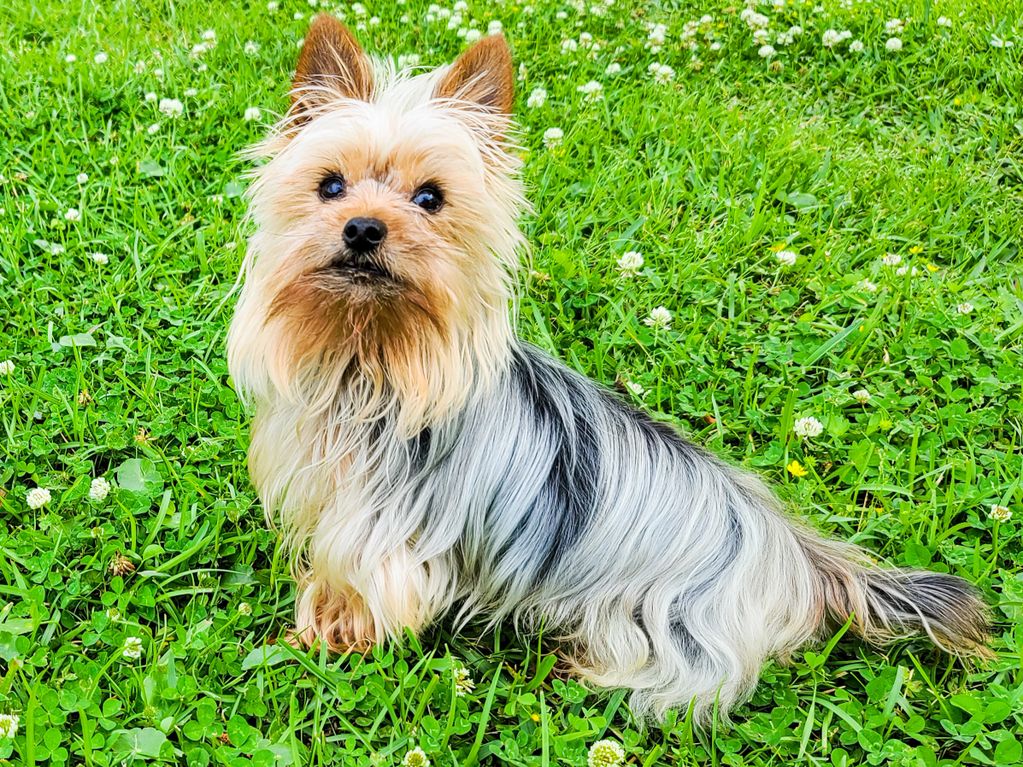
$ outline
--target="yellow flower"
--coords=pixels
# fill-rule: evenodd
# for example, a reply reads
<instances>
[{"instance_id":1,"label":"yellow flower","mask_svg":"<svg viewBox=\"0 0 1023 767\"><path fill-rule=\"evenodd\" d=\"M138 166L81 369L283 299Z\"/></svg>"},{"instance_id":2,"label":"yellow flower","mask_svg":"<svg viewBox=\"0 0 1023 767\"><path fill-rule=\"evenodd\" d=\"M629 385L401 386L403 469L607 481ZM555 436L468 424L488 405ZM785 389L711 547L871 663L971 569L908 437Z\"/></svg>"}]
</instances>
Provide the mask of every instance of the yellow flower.
<instances>
[{"instance_id":1,"label":"yellow flower","mask_svg":"<svg viewBox=\"0 0 1023 767\"><path fill-rule=\"evenodd\" d=\"M536 713L532 713L530 718L535 722L539 722L540 720L540 716Z\"/></svg>"},{"instance_id":2,"label":"yellow flower","mask_svg":"<svg viewBox=\"0 0 1023 767\"><path fill-rule=\"evenodd\" d=\"M783 243L777 243L771 246L770 246L769 250L775 253L779 252L783 250L787 247L787 243L781 242Z\"/></svg>"},{"instance_id":3,"label":"yellow flower","mask_svg":"<svg viewBox=\"0 0 1023 767\"><path fill-rule=\"evenodd\" d=\"M958 97L953 98L953 105L958 107L962 104L962 100Z\"/></svg>"},{"instance_id":4,"label":"yellow flower","mask_svg":"<svg viewBox=\"0 0 1023 767\"><path fill-rule=\"evenodd\" d=\"M924 248L919 245L915 245L909 249L909 252L914 255L922 253Z\"/></svg>"},{"instance_id":5,"label":"yellow flower","mask_svg":"<svg viewBox=\"0 0 1023 767\"><path fill-rule=\"evenodd\" d=\"M940 267L932 263L928 263L926 266L927 270L932 273L939 271Z\"/></svg>"},{"instance_id":6,"label":"yellow flower","mask_svg":"<svg viewBox=\"0 0 1023 767\"><path fill-rule=\"evenodd\" d=\"M795 477L803 477L807 476L808 472L799 462L798 460L792 460L786 467L787 471Z\"/></svg>"}]
</instances>

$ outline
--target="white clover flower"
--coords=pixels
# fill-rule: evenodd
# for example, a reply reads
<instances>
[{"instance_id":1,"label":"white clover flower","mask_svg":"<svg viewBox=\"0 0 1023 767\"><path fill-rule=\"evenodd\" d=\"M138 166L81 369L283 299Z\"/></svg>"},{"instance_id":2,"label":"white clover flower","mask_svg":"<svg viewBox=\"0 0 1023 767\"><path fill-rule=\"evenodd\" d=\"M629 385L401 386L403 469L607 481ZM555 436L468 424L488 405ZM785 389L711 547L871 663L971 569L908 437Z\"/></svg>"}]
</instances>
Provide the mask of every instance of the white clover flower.
<instances>
[{"instance_id":1,"label":"white clover flower","mask_svg":"<svg viewBox=\"0 0 1023 767\"><path fill-rule=\"evenodd\" d=\"M113 622L116 622L120 620L122 616L120 610L115 607L111 607L106 610L105 614L108 619Z\"/></svg>"},{"instance_id":2,"label":"white clover flower","mask_svg":"<svg viewBox=\"0 0 1023 767\"><path fill-rule=\"evenodd\" d=\"M561 128L553 127L546 130L543 135L543 143L547 149L552 149L562 144L564 134Z\"/></svg>"},{"instance_id":3,"label":"white clover flower","mask_svg":"<svg viewBox=\"0 0 1023 767\"><path fill-rule=\"evenodd\" d=\"M104 52L98 52L94 57L94 63L101 65L108 61L108 55Z\"/></svg>"},{"instance_id":4,"label":"white clover flower","mask_svg":"<svg viewBox=\"0 0 1023 767\"><path fill-rule=\"evenodd\" d=\"M789 28L788 33L794 37L798 37L802 35L804 30L800 25L794 25Z\"/></svg>"},{"instance_id":5,"label":"white clover flower","mask_svg":"<svg viewBox=\"0 0 1023 767\"><path fill-rule=\"evenodd\" d=\"M769 44L765 44L760 47L758 51L758 55L763 58L770 58L776 54L776 50L773 46Z\"/></svg>"},{"instance_id":6,"label":"white clover flower","mask_svg":"<svg viewBox=\"0 0 1023 767\"><path fill-rule=\"evenodd\" d=\"M852 396L857 402L861 404L865 404L870 401L872 395L865 389L862 388L852 392Z\"/></svg>"},{"instance_id":7,"label":"white clover flower","mask_svg":"<svg viewBox=\"0 0 1023 767\"><path fill-rule=\"evenodd\" d=\"M613 740L606 739L598 741L591 746L588 752L587 763L588 767L618 767L624 763L625 759L625 752L622 746L617 742Z\"/></svg>"},{"instance_id":8,"label":"white clover flower","mask_svg":"<svg viewBox=\"0 0 1023 767\"><path fill-rule=\"evenodd\" d=\"M109 494L111 487L110 483L104 477L98 477L93 479L90 485L89 496L90 500L97 502L103 501Z\"/></svg>"},{"instance_id":9,"label":"white clover flower","mask_svg":"<svg viewBox=\"0 0 1023 767\"><path fill-rule=\"evenodd\" d=\"M622 69L621 65L617 62L612 62L607 66L605 70L605 74L609 76L613 76L617 75L621 73Z\"/></svg>"},{"instance_id":10,"label":"white clover flower","mask_svg":"<svg viewBox=\"0 0 1023 767\"><path fill-rule=\"evenodd\" d=\"M162 68L158 68L153 70L153 75L158 79L162 79L164 75L164 72Z\"/></svg>"},{"instance_id":11,"label":"white clover flower","mask_svg":"<svg viewBox=\"0 0 1023 767\"><path fill-rule=\"evenodd\" d=\"M180 116L183 112L183 104L179 99L164 98L159 101L159 111L168 116L174 118Z\"/></svg>"},{"instance_id":12,"label":"white clover flower","mask_svg":"<svg viewBox=\"0 0 1023 767\"><path fill-rule=\"evenodd\" d=\"M867 279L863 279L858 283L856 287L860 290L866 292L876 292L878 286L873 282Z\"/></svg>"},{"instance_id":13,"label":"white clover flower","mask_svg":"<svg viewBox=\"0 0 1023 767\"><path fill-rule=\"evenodd\" d=\"M0 714L0 740L10 740L14 738L19 728L20 720L20 716L16 714Z\"/></svg>"},{"instance_id":14,"label":"white clover flower","mask_svg":"<svg viewBox=\"0 0 1023 767\"><path fill-rule=\"evenodd\" d=\"M853 40L849 45L849 51L853 53L862 53L865 47L863 42L859 40Z\"/></svg>"},{"instance_id":15,"label":"white clover flower","mask_svg":"<svg viewBox=\"0 0 1023 767\"><path fill-rule=\"evenodd\" d=\"M7 376L12 374L16 368L14 361L6 358L5 360L0 361L0 375Z\"/></svg>"},{"instance_id":16,"label":"white clover flower","mask_svg":"<svg viewBox=\"0 0 1023 767\"><path fill-rule=\"evenodd\" d=\"M66 63L74 63L78 60L75 54L72 54L68 53L64 59Z\"/></svg>"},{"instance_id":17,"label":"white clover flower","mask_svg":"<svg viewBox=\"0 0 1023 767\"><path fill-rule=\"evenodd\" d=\"M88 182L89 178L88 174L84 173L80 173L76 176L76 180L78 184L84 184Z\"/></svg>"},{"instance_id":18,"label":"white clover flower","mask_svg":"<svg viewBox=\"0 0 1023 767\"><path fill-rule=\"evenodd\" d=\"M80 211L74 208L70 208L65 212L64 217L67 221L72 222L76 222L81 219L81 215Z\"/></svg>"},{"instance_id":19,"label":"white clover flower","mask_svg":"<svg viewBox=\"0 0 1023 767\"><path fill-rule=\"evenodd\" d=\"M495 35L500 34L503 30L503 23L499 20L496 19L489 22L487 29L487 35Z\"/></svg>"},{"instance_id":20,"label":"white clover flower","mask_svg":"<svg viewBox=\"0 0 1023 767\"><path fill-rule=\"evenodd\" d=\"M467 42L475 42L482 38L482 33L480 30L473 28L467 30L464 36Z\"/></svg>"},{"instance_id":21,"label":"white clover flower","mask_svg":"<svg viewBox=\"0 0 1023 767\"><path fill-rule=\"evenodd\" d=\"M430 767L431 762L422 749L423 748L417 747L407 752L402 760L402 767Z\"/></svg>"},{"instance_id":22,"label":"white clover flower","mask_svg":"<svg viewBox=\"0 0 1023 767\"><path fill-rule=\"evenodd\" d=\"M109 262L109 258L107 254L100 252L93 252L90 257L93 262L100 266L106 266Z\"/></svg>"},{"instance_id":23,"label":"white clover flower","mask_svg":"<svg viewBox=\"0 0 1023 767\"><path fill-rule=\"evenodd\" d=\"M901 263L902 259L901 255L892 253L886 253L882 258L882 263L887 266L895 266Z\"/></svg>"},{"instance_id":24,"label":"white clover flower","mask_svg":"<svg viewBox=\"0 0 1023 767\"><path fill-rule=\"evenodd\" d=\"M269 0L266 7L269 12L275 12L279 7L279 2L276 0Z\"/></svg>"},{"instance_id":25,"label":"white clover flower","mask_svg":"<svg viewBox=\"0 0 1023 767\"><path fill-rule=\"evenodd\" d=\"M248 616L252 614L252 609L251 605L247 602L243 602L238 605L237 611L240 615L244 616Z\"/></svg>"},{"instance_id":26,"label":"white clover flower","mask_svg":"<svg viewBox=\"0 0 1023 767\"><path fill-rule=\"evenodd\" d=\"M577 51L578 47L577 40L569 38L570 39L563 40L561 44L561 49L562 53L569 53Z\"/></svg>"},{"instance_id":27,"label":"white clover flower","mask_svg":"<svg viewBox=\"0 0 1023 767\"><path fill-rule=\"evenodd\" d=\"M673 317L670 311L665 306L658 306L651 311L649 315L644 321L645 324L656 329L666 330L670 328Z\"/></svg>"},{"instance_id":28,"label":"white clover flower","mask_svg":"<svg viewBox=\"0 0 1023 767\"><path fill-rule=\"evenodd\" d=\"M603 87L601 83L595 80L591 80L583 85L577 87L576 91L584 95L584 101L591 102L600 101L603 97Z\"/></svg>"},{"instance_id":29,"label":"white clover flower","mask_svg":"<svg viewBox=\"0 0 1023 767\"><path fill-rule=\"evenodd\" d=\"M249 40L244 44L243 52L247 55L252 56L257 55L260 49L260 45L256 41Z\"/></svg>"},{"instance_id":30,"label":"white clover flower","mask_svg":"<svg viewBox=\"0 0 1023 767\"><path fill-rule=\"evenodd\" d=\"M147 133L151 135L156 134L160 129L160 125L157 123L155 123L150 125L147 129Z\"/></svg>"},{"instance_id":31,"label":"white clover flower","mask_svg":"<svg viewBox=\"0 0 1023 767\"><path fill-rule=\"evenodd\" d=\"M777 261L784 266L794 266L798 257L795 252L788 250L782 250L775 253Z\"/></svg>"},{"instance_id":32,"label":"white clover flower","mask_svg":"<svg viewBox=\"0 0 1023 767\"><path fill-rule=\"evenodd\" d=\"M885 22L885 31L891 34L899 34L903 32L905 27L905 22L901 19L895 18Z\"/></svg>"},{"instance_id":33,"label":"white clover flower","mask_svg":"<svg viewBox=\"0 0 1023 767\"><path fill-rule=\"evenodd\" d=\"M378 16L374 16L370 18L369 22L370 26L376 26L380 24L381 20Z\"/></svg>"},{"instance_id":34,"label":"white clover flower","mask_svg":"<svg viewBox=\"0 0 1023 767\"><path fill-rule=\"evenodd\" d=\"M460 697L472 692L475 688L475 683L471 678L469 670L463 666L456 666L453 671L455 691L456 695Z\"/></svg>"},{"instance_id":35,"label":"white clover flower","mask_svg":"<svg viewBox=\"0 0 1023 767\"><path fill-rule=\"evenodd\" d=\"M1010 520L1012 516L1011 510L1006 506L998 504L992 505L989 513L989 517L999 522L1006 522Z\"/></svg>"},{"instance_id":36,"label":"white clover flower","mask_svg":"<svg viewBox=\"0 0 1023 767\"><path fill-rule=\"evenodd\" d=\"M912 276L918 276L919 272L916 266L903 265L896 269L895 275L902 276L909 274Z\"/></svg>"},{"instance_id":37,"label":"white clover flower","mask_svg":"<svg viewBox=\"0 0 1023 767\"><path fill-rule=\"evenodd\" d=\"M657 46L663 46L666 40L667 30L667 26L663 24L658 23L652 25L648 37L648 43Z\"/></svg>"},{"instance_id":38,"label":"white clover flower","mask_svg":"<svg viewBox=\"0 0 1023 767\"><path fill-rule=\"evenodd\" d=\"M547 98L547 91L541 87L537 87L531 92L527 100L527 107L532 108L539 108L543 106Z\"/></svg>"},{"instance_id":39,"label":"white clover flower","mask_svg":"<svg viewBox=\"0 0 1023 767\"><path fill-rule=\"evenodd\" d=\"M754 43L764 44L770 39L771 35L770 31L765 28L761 29L758 29L754 31L752 36Z\"/></svg>"},{"instance_id":40,"label":"white clover flower","mask_svg":"<svg viewBox=\"0 0 1023 767\"><path fill-rule=\"evenodd\" d=\"M593 47L593 37L590 33L583 31L579 36L579 43L582 48L588 49Z\"/></svg>"},{"instance_id":41,"label":"white clover flower","mask_svg":"<svg viewBox=\"0 0 1023 767\"><path fill-rule=\"evenodd\" d=\"M209 44L204 42L200 42L192 46L190 53L193 57L198 57L205 53L209 50L210 46Z\"/></svg>"},{"instance_id":42,"label":"white clover flower","mask_svg":"<svg viewBox=\"0 0 1023 767\"><path fill-rule=\"evenodd\" d=\"M740 19L746 23L750 29L766 28L769 24L770 20L768 17L753 10L747 6L740 14Z\"/></svg>"},{"instance_id":43,"label":"white clover flower","mask_svg":"<svg viewBox=\"0 0 1023 767\"><path fill-rule=\"evenodd\" d=\"M52 498L51 493L47 488L35 487L28 491L26 498L26 502L30 509L36 510L41 508L50 502Z\"/></svg>"},{"instance_id":44,"label":"white clover flower","mask_svg":"<svg viewBox=\"0 0 1023 767\"><path fill-rule=\"evenodd\" d=\"M793 426L793 430L796 435L801 437L810 438L819 436L823 431L823 424L816 418L812 416L808 416L796 420Z\"/></svg>"},{"instance_id":45,"label":"white clover flower","mask_svg":"<svg viewBox=\"0 0 1023 767\"><path fill-rule=\"evenodd\" d=\"M831 48L841 42L841 34L837 31L833 29L828 29L823 33L822 40L822 44L826 47Z\"/></svg>"},{"instance_id":46,"label":"white clover flower","mask_svg":"<svg viewBox=\"0 0 1023 767\"><path fill-rule=\"evenodd\" d=\"M126 637L122 650L122 655L125 659L132 660L138 660L142 655L142 640L138 637Z\"/></svg>"},{"instance_id":47,"label":"white clover flower","mask_svg":"<svg viewBox=\"0 0 1023 767\"><path fill-rule=\"evenodd\" d=\"M637 274L644 264L644 259L641 253L637 251L629 251L624 253L617 261L618 268L621 273L631 276Z\"/></svg>"},{"instance_id":48,"label":"white clover flower","mask_svg":"<svg viewBox=\"0 0 1023 767\"><path fill-rule=\"evenodd\" d=\"M184 91L183 95L188 98L192 98L198 95L198 90L194 88L189 88Z\"/></svg>"},{"instance_id":49,"label":"white clover flower","mask_svg":"<svg viewBox=\"0 0 1023 767\"><path fill-rule=\"evenodd\" d=\"M975 306L968 302L964 302L957 305L957 312L963 315L967 315L973 312Z\"/></svg>"},{"instance_id":50,"label":"white clover flower","mask_svg":"<svg viewBox=\"0 0 1023 767\"><path fill-rule=\"evenodd\" d=\"M555 18L558 20L564 20L568 18L567 12L563 11L559 11L555 13Z\"/></svg>"},{"instance_id":51,"label":"white clover flower","mask_svg":"<svg viewBox=\"0 0 1023 767\"><path fill-rule=\"evenodd\" d=\"M675 75L675 71L671 66L655 62L650 65L648 70L652 75L655 82L662 84L668 83L674 79Z\"/></svg>"},{"instance_id":52,"label":"white clover flower","mask_svg":"<svg viewBox=\"0 0 1023 767\"><path fill-rule=\"evenodd\" d=\"M465 0L456 0L452 7L452 10L457 13L466 11L469 9L468 4Z\"/></svg>"},{"instance_id":53,"label":"white clover flower","mask_svg":"<svg viewBox=\"0 0 1023 767\"><path fill-rule=\"evenodd\" d=\"M794 41L794 37L791 33L787 32L779 32L776 38L777 45L786 46L792 44Z\"/></svg>"},{"instance_id":54,"label":"white clover flower","mask_svg":"<svg viewBox=\"0 0 1023 767\"><path fill-rule=\"evenodd\" d=\"M951 20L947 17L943 16L939 16L936 22L937 26L947 28L951 28L953 24Z\"/></svg>"},{"instance_id":55,"label":"white clover flower","mask_svg":"<svg viewBox=\"0 0 1023 767\"><path fill-rule=\"evenodd\" d=\"M896 52L901 51L903 45L901 39L896 37L892 37L887 40L885 44L886 50L890 52Z\"/></svg>"},{"instance_id":56,"label":"white clover flower","mask_svg":"<svg viewBox=\"0 0 1023 767\"><path fill-rule=\"evenodd\" d=\"M154 92L146 92L143 99L147 102L152 102L157 100L157 94Z\"/></svg>"},{"instance_id":57,"label":"white clover flower","mask_svg":"<svg viewBox=\"0 0 1023 767\"><path fill-rule=\"evenodd\" d=\"M992 35L990 41L990 46L997 48L1010 48L1014 46L1014 42L1010 40L1003 39L996 35Z\"/></svg>"},{"instance_id":58,"label":"white clover flower","mask_svg":"<svg viewBox=\"0 0 1023 767\"><path fill-rule=\"evenodd\" d=\"M65 251L65 247L58 243L54 243L50 245L49 251L53 255L62 255Z\"/></svg>"},{"instance_id":59,"label":"white clover flower","mask_svg":"<svg viewBox=\"0 0 1023 767\"><path fill-rule=\"evenodd\" d=\"M643 386L635 382L626 380L624 384L627 390L637 397L641 397L645 394L645 390Z\"/></svg>"},{"instance_id":60,"label":"white clover flower","mask_svg":"<svg viewBox=\"0 0 1023 767\"><path fill-rule=\"evenodd\" d=\"M244 121L250 121L259 120L261 116L261 110L257 107L250 107L245 110L243 117Z\"/></svg>"},{"instance_id":61,"label":"white clover flower","mask_svg":"<svg viewBox=\"0 0 1023 767\"><path fill-rule=\"evenodd\" d=\"M206 29L201 35L201 39L207 41L211 41L215 42L217 37L216 31L213 29Z\"/></svg>"}]
</instances>

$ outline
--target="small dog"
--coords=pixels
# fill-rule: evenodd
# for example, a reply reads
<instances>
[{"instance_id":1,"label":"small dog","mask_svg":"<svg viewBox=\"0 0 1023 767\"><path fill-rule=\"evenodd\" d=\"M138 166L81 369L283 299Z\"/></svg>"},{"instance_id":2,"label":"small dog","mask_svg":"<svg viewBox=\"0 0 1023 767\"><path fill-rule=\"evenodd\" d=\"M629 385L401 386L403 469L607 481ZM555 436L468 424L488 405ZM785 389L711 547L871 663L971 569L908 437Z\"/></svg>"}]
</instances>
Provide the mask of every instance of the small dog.
<instances>
[{"instance_id":1,"label":"small dog","mask_svg":"<svg viewBox=\"0 0 1023 767\"><path fill-rule=\"evenodd\" d=\"M313 21L296 66L290 113L252 154L267 161L255 170L249 196L255 225L242 274L243 285L229 336L229 364L237 387L256 406L249 458L251 474L267 511L277 517L297 564L296 638L340 651L359 650L424 628L456 606L459 621L476 616L554 632L566 645L575 671L596 685L632 688L632 710L656 716L688 704L696 721L721 718L753 692L762 666L847 621L862 638L877 644L920 631L947 651L985 654L987 608L969 583L950 575L876 567L856 546L830 541L789 519L760 480L722 462L515 335L509 314L523 237L516 221L525 204L509 139L514 82L511 55L502 36L485 37L447 67L418 75L367 57L344 25L323 14Z\"/></svg>"}]
</instances>

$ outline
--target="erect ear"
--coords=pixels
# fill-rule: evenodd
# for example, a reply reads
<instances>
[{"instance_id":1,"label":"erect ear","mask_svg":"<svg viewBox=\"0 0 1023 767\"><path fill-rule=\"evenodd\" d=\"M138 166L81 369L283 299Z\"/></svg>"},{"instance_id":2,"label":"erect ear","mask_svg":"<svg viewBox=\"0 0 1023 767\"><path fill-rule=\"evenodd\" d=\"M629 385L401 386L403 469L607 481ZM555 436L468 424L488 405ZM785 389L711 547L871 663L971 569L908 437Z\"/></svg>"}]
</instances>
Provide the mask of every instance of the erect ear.
<instances>
[{"instance_id":1,"label":"erect ear","mask_svg":"<svg viewBox=\"0 0 1023 767\"><path fill-rule=\"evenodd\" d=\"M498 115L510 116L513 104L514 80L511 52L503 36L493 35L482 39L462 54L450 67L437 88L436 95L441 98L448 98L472 103L482 107L484 111Z\"/></svg>"},{"instance_id":2,"label":"erect ear","mask_svg":"<svg viewBox=\"0 0 1023 767\"><path fill-rule=\"evenodd\" d=\"M327 14L318 14L313 20L305 39L297 64L291 91L293 108L297 113L309 106L340 96L354 99L367 100L371 97L373 85L370 62L354 37L344 25L335 18Z\"/></svg>"}]
</instances>

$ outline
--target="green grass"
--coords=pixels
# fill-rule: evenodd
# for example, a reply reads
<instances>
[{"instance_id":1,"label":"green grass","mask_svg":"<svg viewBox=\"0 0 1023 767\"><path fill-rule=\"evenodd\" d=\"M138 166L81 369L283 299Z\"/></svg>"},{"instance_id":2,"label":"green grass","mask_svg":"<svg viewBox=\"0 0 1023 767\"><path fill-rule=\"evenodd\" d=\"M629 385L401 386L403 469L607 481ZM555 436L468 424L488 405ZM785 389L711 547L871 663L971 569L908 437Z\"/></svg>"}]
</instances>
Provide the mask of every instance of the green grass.
<instances>
[{"instance_id":1,"label":"green grass","mask_svg":"<svg viewBox=\"0 0 1023 767\"><path fill-rule=\"evenodd\" d=\"M533 215L524 223L534 250L519 322L522 334L605 384L639 384L637 399L713 450L763 473L802 516L897 563L957 573L981 585L996 611L995 661L963 666L916 640L878 651L846 638L766 669L761 686L732 729L692 730L683 716L644 729L630 717L621 692L590 691L557 675L552 645L511 634L452 636L444 625L417 640L348 659L267 646L289 626L294 593L282 552L266 525L244 468L248 424L225 369L224 338L245 236L242 150L286 104L286 83L313 8L303 2L159 3L41 1L0 6L0 358L16 365L0 382L0 708L21 718L15 738L0 738L0 755L14 764L396 765L416 745L437 765L584 765L589 745L604 737L622 742L632 765L1012 765L1020 762L1023 721L1023 487L1023 255L1021 2L888 2L764 4L777 54L764 60L732 1L616 3L600 16L555 4L471 3L463 24L502 20L522 68L519 103ZM424 25L426 2L370 4L381 21L359 34L369 49L447 62L465 45L444 21ZM850 29L866 50L821 46L826 28ZM885 51L887 19L911 17L898 54ZM821 437L801 441L791 430L796 418L813 415L826 426ZM716 20L697 32L697 61L682 41L684 25L706 13ZM615 261L632 249L646 258L640 275L620 275ZM648 21L668 25L667 42L657 54L647 47ZM661 304L674 314L670 330L653 330L642 321ZM183 116L165 117L145 93L183 101ZM560 42L586 31L600 48L564 53ZM116 486L107 499L89 501L89 481L103 475ZM456 696L453 667L467 666L476 690ZM25 497L34 486L50 489L52 501L33 511ZM602 81L604 99L586 104L577 86ZM776 34L796 23L805 30L790 46L775 44ZM653 82L652 61L675 68L671 83ZM545 149L542 134L553 126L565 131L560 147ZM526 108L526 97L537 86L550 93L543 107ZM121 654L127 637L142 639L139 660ZM116 576L109 567L120 554L136 569ZM774 257L781 245L799 256L789 268ZM217 45L189 55L211 27ZM989 516L993 504L1016 514L1002 523ZM882 263L890 252L918 274ZM801 479L784 468L794 460L807 470ZM242 120L253 105L263 109L262 120ZM1017 45L992 47L992 34Z\"/></svg>"}]
</instances>

